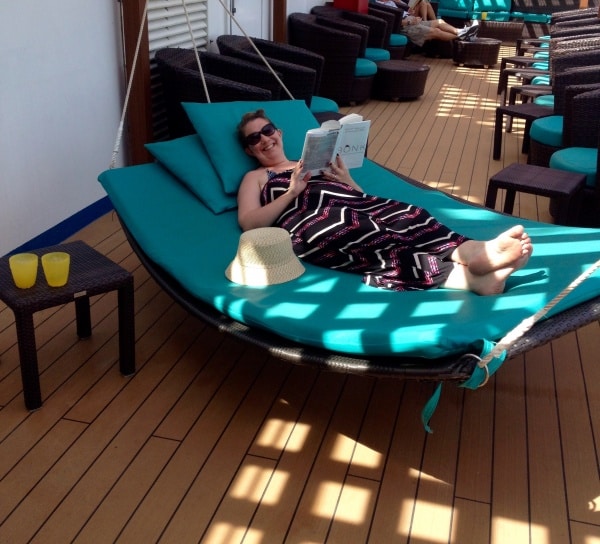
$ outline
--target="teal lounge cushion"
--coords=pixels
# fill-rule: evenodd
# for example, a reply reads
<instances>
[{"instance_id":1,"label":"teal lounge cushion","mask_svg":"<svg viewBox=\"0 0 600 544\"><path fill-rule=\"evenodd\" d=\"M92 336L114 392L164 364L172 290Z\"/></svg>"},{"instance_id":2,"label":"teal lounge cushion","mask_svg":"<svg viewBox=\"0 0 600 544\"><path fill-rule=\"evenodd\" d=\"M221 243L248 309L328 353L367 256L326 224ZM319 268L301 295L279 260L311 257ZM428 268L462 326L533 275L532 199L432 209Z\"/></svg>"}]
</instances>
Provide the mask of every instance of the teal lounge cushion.
<instances>
[{"instance_id":1,"label":"teal lounge cushion","mask_svg":"<svg viewBox=\"0 0 600 544\"><path fill-rule=\"evenodd\" d=\"M236 197L225 193L220 179L207 155L200 138L195 134L173 140L148 144L145 146L152 155L178 179L214 213L220 213L237 207Z\"/></svg>"},{"instance_id":2,"label":"teal lounge cushion","mask_svg":"<svg viewBox=\"0 0 600 544\"><path fill-rule=\"evenodd\" d=\"M389 51L387 49L379 48L373 48L367 47L365 51L364 57L367 59L372 61L376 63L383 61L390 60L391 56Z\"/></svg>"},{"instance_id":3,"label":"teal lounge cushion","mask_svg":"<svg viewBox=\"0 0 600 544\"><path fill-rule=\"evenodd\" d=\"M354 75L357 77L367 77L374 76L377 71L377 67L376 63L366 58L358 58L356 61Z\"/></svg>"},{"instance_id":4,"label":"teal lounge cushion","mask_svg":"<svg viewBox=\"0 0 600 544\"><path fill-rule=\"evenodd\" d=\"M236 194L244 174L258 166L256 160L247 154L238 141L236 128L243 115L248 112L263 109L271 120L284 134L286 154L291 158L299 158L302 151L306 130L318 127L317 121L303 100L264 101L254 101L207 103L186 103L182 104L191 122L202 141L214 168L221 180L224 191L228 194Z\"/></svg>"},{"instance_id":5,"label":"teal lounge cushion","mask_svg":"<svg viewBox=\"0 0 600 544\"><path fill-rule=\"evenodd\" d=\"M597 180L598 148L572 147L559 150L552 154L549 165L552 168L585 174L586 176L586 186L595 188Z\"/></svg>"},{"instance_id":6,"label":"teal lounge cushion","mask_svg":"<svg viewBox=\"0 0 600 544\"><path fill-rule=\"evenodd\" d=\"M544 70L548 70L549 68L549 64L548 62L540 61L541 62L536 62L531 65L531 66L533 69Z\"/></svg>"},{"instance_id":7,"label":"teal lounge cushion","mask_svg":"<svg viewBox=\"0 0 600 544\"><path fill-rule=\"evenodd\" d=\"M393 47L397 47L406 46L408 43L408 38L403 34L395 33L391 33L389 41L389 45Z\"/></svg>"},{"instance_id":8,"label":"teal lounge cushion","mask_svg":"<svg viewBox=\"0 0 600 544\"><path fill-rule=\"evenodd\" d=\"M563 131L563 116L553 115L537 119L531 124L530 131L530 139L541 143L548 146L557 147L562 147Z\"/></svg>"},{"instance_id":9,"label":"teal lounge cushion","mask_svg":"<svg viewBox=\"0 0 600 544\"><path fill-rule=\"evenodd\" d=\"M532 79L531 84L538 85L550 85L550 76L546 75L541 75L543 76L537 76Z\"/></svg>"},{"instance_id":10,"label":"teal lounge cushion","mask_svg":"<svg viewBox=\"0 0 600 544\"><path fill-rule=\"evenodd\" d=\"M310 106L309 108L312 113L333 112L339 112L339 107L337 103L333 100L329 98L318 96L312 96Z\"/></svg>"},{"instance_id":11,"label":"teal lounge cushion","mask_svg":"<svg viewBox=\"0 0 600 544\"><path fill-rule=\"evenodd\" d=\"M534 99L534 103L540 105L546 106L554 108L554 95L550 94L546 95L539 96Z\"/></svg>"}]
</instances>

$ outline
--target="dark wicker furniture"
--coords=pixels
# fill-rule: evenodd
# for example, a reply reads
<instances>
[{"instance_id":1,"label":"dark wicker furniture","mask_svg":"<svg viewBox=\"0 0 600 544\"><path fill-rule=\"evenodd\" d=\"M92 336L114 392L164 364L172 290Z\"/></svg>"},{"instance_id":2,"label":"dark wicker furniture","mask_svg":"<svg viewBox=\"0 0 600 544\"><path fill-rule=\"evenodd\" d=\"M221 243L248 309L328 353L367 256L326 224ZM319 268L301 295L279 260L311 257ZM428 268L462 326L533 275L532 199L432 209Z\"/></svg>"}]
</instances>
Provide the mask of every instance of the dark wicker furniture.
<instances>
[{"instance_id":1,"label":"dark wicker furniture","mask_svg":"<svg viewBox=\"0 0 600 544\"><path fill-rule=\"evenodd\" d=\"M424 94L427 78L429 71L429 66L417 62L402 60L390 60L379 63L373 89L373 96L378 99L394 101L399 100L416 99Z\"/></svg>"},{"instance_id":2,"label":"dark wicker furniture","mask_svg":"<svg viewBox=\"0 0 600 544\"><path fill-rule=\"evenodd\" d=\"M516 191L557 199L559 203L555 219L556 223L566 225L578 225L579 213L581 202L581 192L585 182L586 176L582 174L525 164L513 163L490 178L485 201L485 206L494 210L498 189L507 190L503 209L504 213L512 214Z\"/></svg>"},{"instance_id":3,"label":"dark wicker furniture","mask_svg":"<svg viewBox=\"0 0 600 544\"><path fill-rule=\"evenodd\" d=\"M549 145L534 138L530 139L528 163L543 166L548 166L552 154L560 148L576 146L589 147L594 147L600 127L600 105L597 98L597 92L600 88L600 51L598 51L599 58L598 65L588 67L583 72L591 77L584 84L585 78L581 77L577 82L571 81L555 95L554 105L554 115L563 115L562 144L558 147Z\"/></svg>"},{"instance_id":4,"label":"dark wicker furniture","mask_svg":"<svg viewBox=\"0 0 600 544\"><path fill-rule=\"evenodd\" d=\"M325 61L321 83L320 94L335 101L341 105L364 102L370 97L374 76L355 76L356 64L359 56L361 44L361 38L356 34L333 29L317 23L315 15L299 13L293 13L288 16L288 40L290 44L309 50L324 57Z\"/></svg>"},{"instance_id":5,"label":"dark wicker furniture","mask_svg":"<svg viewBox=\"0 0 600 544\"><path fill-rule=\"evenodd\" d=\"M313 95L319 95L322 75L325 60L323 56L308 50L290 45L252 37L252 44L245 36L233 35L222 35L217 38L217 46L221 54L246 60L264 66L264 62L259 53L263 55L276 72L281 73L286 86L295 99L304 99L309 105ZM314 71L314 77L307 77L306 69Z\"/></svg>"},{"instance_id":6,"label":"dark wicker furniture","mask_svg":"<svg viewBox=\"0 0 600 544\"><path fill-rule=\"evenodd\" d=\"M568 86L600 82L600 71L597 66L577 67L570 68L569 57L565 56L556 60L557 69L553 79L553 84L548 92L554 92L554 108L544 106L533 103L525 103L515 104L511 93L512 104L498 106L496 110L493 156L495 160L500 160L502 123L504 116L508 116L506 131L510 132L513 118L520 118L526 120L522 149L523 153L528 153L530 149L530 142L529 133L531 125L535 120L552 115L561 115L564 110ZM554 148L543 149L541 144L534 146L533 156L529 159L531 163L546 166L550 156Z\"/></svg>"},{"instance_id":7,"label":"dark wicker furniture","mask_svg":"<svg viewBox=\"0 0 600 544\"><path fill-rule=\"evenodd\" d=\"M81 241L31 251L39 255L53 251L64 251L70 254L71 260L69 280L64 287L49 287L39 270L36 285L29 289L19 289L14 286L8 266L8 257L0 258L0 298L14 312L18 344L25 405L30 411L39 408L42 404L33 316L36 312L71 302L75 302L77 334L79 338L85 338L91 335L90 297L117 290L118 294L119 350L120 372L126 376L135 373L134 289L133 277L130 273Z\"/></svg>"},{"instance_id":8,"label":"dark wicker furniture","mask_svg":"<svg viewBox=\"0 0 600 544\"><path fill-rule=\"evenodd\" d=\"M482 20L479 24L478 38L490 38L500 40L505 43L514 43L523 36L524 22L520 21L502 21Z\"/></svg>"},{"instance_id":9,"label":"dark wicker furniture","mask_svg":"<svg viewBox=\"0 0 600 544\"><path fill-rule=\"evenodd\" d=\"M155 56L162 85L170 138L193 134L194 130L186 114L181 106L181 102L206 102L210 101L219 102L242 100L265 101L275 98L269 89L250 84L239 80L244 77L246 81L251 81L253 76L261 78L273 77L266 68L257 66L251 63L240 60L238 64L239 69L236 80L205 73L206 88L209 96L207 97L196 61L192 50L170 49L158 51ZM190 61L190 52L194 58Z\"/></svg>"},{"instance_id":10,"label":"dark wicker furniture","mask_svg":"<svg viewBox=\"0 0 600 544\"><path fill-rule=\"evenodd\" d=\"M530 140L529 135L530 128L533 121L542 117L553 115L553 109L548 107L532 103L524 103L520 104L501 105L496 108L494 131L493 150L493 160L500 160L501 156L502 136L502 128L505 115L510 118L517 118L525 120L524 134L522 145L522 153L527 154L529 151L529 144ZM507 122L507 132L510 132L509 125Z\"/></svg>"},{"instance_id":11,"label":"dark wicker furniture","mask_svg":"<svg viewBox=\"0 0 600 544\"><path fill-rule=\"evenodd\" d=\"M331 5L324 5L322 6L316 6L311 9L311 13L319 17L323 17L339 19L361 25L367 28L367 38L366 47L375 48L387 48L391 31L386 21L380 17L372 15L336 8Z\"/></svg>"},{"instance_id":12,"label":"dark wicker furniture","mask_svg":"<svg viewBox=\"0 0 600 544\"><path fill-rule=\"evenodd\" d=\"M488 68L497 64L500 47L502 44L501 40L489 38L482 38L478 37L471 40L460 40L458 39L453 41L453 62L459 65L474 66L483 66Z\"/></svg>"}]
</instances>

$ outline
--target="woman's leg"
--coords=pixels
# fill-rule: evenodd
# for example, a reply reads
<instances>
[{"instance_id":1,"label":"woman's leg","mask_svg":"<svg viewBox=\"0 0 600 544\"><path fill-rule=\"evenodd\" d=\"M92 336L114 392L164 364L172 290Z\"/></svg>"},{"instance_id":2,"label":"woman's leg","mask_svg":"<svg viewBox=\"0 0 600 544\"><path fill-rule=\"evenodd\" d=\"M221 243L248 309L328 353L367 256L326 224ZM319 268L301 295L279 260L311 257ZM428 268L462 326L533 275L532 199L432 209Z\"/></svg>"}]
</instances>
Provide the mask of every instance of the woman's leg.
<instances>
[{"instance_id":1,"label":"woman's leg","mask_svg":"<svg viewBox=\"0 0 600 544\"><path fill-rule=\"evenodd\" d=\"M421 5L422 3L425 7L425 15L424 19L427 20L437 20L438 18L436 15L434 10L429 1L425 0L422 0Z\"/></svg>"},{"instance_id":2,"label":"woman's leg","mask_svg":"<svg viewBox=\"0 0 600 544\"><path fill-rule=\"evenodd\" d=\"M462 264L473 275L481 276L507 268L523 267L533 252L532 241L522 225L517 225L502 233L494 239L487 241L468 240L456 248L450 257L452 261Z\"/></svg>"},{"instance_id":3,"label":"woman's leg","mask_svg":"<svg viewBox=\"0 0 600 544\"><path fill-rule=\"evenodd\" d=\"M520 266L508 267L493 271L483 275L476 275L470 272L468 268L461 264L455 263L454 269L451 272L446 281L441 287L450 289L467 290L480 295L495 295L500 294L504 291L506 281L511 274Z\"/></svg>"},{"instance_id":4,"label":"woman's leg","mask_svg":"<svg viewBox=\"0 0 600 544\"><path fill-rule=\"evenodd\" d=\"M426 40L436 39L444 41L451 41L456 39L458 35L456 32L449 32L442 29L438 27L430 27L430 30L427 36ZM435 23L437 21L431 21Z\"/></svg>"}]
</instances>

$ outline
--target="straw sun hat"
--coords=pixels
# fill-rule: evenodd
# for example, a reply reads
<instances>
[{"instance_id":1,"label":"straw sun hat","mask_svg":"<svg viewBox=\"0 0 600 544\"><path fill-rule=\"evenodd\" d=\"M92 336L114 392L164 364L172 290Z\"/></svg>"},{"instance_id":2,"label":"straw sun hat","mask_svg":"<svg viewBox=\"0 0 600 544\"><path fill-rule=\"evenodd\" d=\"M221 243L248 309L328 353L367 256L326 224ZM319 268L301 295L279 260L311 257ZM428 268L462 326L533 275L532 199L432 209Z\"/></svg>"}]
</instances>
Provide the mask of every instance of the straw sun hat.
<instances>
[{"instance_id":1,"label":"straw sun hat","mask_svg":"<svg viewBox=\"0 0 600 544\"><path fill-rule=\"evenodd\" d=\"M225 274L230 281L248 286L263 286L283 283L294 279L302 275L305 270L298 257L294 254L290 237L286 230L276 227L267 227L249 230L243 233L240 238L236 256L227 268Z\"/></svg>"}]
</instances>

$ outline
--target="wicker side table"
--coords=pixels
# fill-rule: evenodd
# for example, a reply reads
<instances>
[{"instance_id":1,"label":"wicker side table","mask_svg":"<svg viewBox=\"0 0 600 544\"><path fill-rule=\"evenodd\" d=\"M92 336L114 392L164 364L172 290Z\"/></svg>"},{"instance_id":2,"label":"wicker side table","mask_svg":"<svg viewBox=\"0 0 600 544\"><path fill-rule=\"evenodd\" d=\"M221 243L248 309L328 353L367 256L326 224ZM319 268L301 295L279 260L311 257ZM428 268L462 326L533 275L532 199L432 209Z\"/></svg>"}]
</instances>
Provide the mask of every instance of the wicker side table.
<instances>
[{"instance_id":1,"label":"wicker side table","mask_svg":"<svg viewBox=\"0 0 600 544\"><path fill-rule=\"evenodd\" d=\"M123 375L135 374L134 288L133 278L130 273L83 242L77 241L71 243L30 251L39 255L53 251L64 251L70 254L71 260L69 279L64 287L49 287L46 282L40 264L36 284L31 289L19 289L14 285L8 263L8 257L0 258L0 299L13 311L15 318L25 405L30 411L39 408L42 404L33 316L34 312L75 301L77 335L82 339L91 336L91 322L89 297L118 290L118 313L120 370Z\"/></svg>"},{"instance_id":2,"label":"wicker side table","mask_svg":"<svg viewBox=\"0 0 600 544\"><path fill-rule=\"evenodd\" d=\"M558 208L556 216L556 224L571 225L576 224L577 215L580 208L582 191L586 179L586 175L527 164L513 163L490 178L485 201L485 206L494 210L498 189L506 189L506 195L503 213L512 214L515 200L516 191L558 199Z\"/></svg>"},{"instance_id":3,"label":"wicker side table","mask_svg":"<svg viewBox=\"0 0 600 544\"><path fill-rule=\"evenodd\" d=\"M477 37L469 41L457 39L453 41L454 52L453 59L454 63L459 65L491 67L497 64L502 41L490 38L481 38Z\"/></svg>"},{"instance_id":4,"label":"wicker side table","mask_svg":"<svg viewBox=\"0 0 600 544\"><path fill-rule=\"evenodd\" d=\"M393 60L389 60L377 63L377 71L375 78L373 92L373 97L383 100L390 100L415 99L423 95L429 71L429 66L415 61Z\"/></svg>"}]
</instances>

